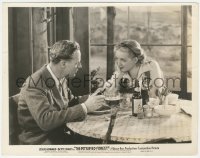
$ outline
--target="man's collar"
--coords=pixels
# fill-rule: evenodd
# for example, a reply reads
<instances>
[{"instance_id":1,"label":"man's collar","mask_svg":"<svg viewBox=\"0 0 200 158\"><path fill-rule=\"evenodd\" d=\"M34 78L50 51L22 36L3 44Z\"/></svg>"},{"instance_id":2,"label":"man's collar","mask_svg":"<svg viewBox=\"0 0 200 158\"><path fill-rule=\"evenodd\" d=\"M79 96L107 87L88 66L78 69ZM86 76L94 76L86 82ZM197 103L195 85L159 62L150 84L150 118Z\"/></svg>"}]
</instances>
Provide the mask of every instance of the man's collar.
<instances>
[{"instance_id":1,"label":"man's collar","mask_svg":"<svg viewBox=\"0 0 200 158\"><path fill-rule=\"evenodd\" d=\"M64 78L59 81L57 77L55 75L51 69L49 63L47 66L47 70L49 71L57 86L59 86L61 83L62 85L62 83L64 79Z\"/></svg>"}]
</instances>

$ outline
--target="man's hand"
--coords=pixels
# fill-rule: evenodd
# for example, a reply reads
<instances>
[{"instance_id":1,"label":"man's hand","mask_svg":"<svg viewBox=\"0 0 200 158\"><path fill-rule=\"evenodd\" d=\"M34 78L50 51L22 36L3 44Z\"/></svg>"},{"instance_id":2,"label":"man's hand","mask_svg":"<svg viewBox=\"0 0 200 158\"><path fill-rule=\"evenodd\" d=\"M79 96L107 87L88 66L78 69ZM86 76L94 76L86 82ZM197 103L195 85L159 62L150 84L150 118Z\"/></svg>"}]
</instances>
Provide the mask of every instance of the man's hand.
<instances>
[{"instance_id":1,"label":"man's hand","mask_svg":"<svg viewBox=\"0 0 200 158\"><path fill-rule=\"evenodd\" d=\"M98 95L96 94L100 92L100 89L96 89L98 90L96 91L90 96L88 98L85 103L85 104L87 108L88 113L91 112L92 112L98 109L105 104L105 100L103 99L105 99L104 95Z\"/></svg>"}]
</instances>

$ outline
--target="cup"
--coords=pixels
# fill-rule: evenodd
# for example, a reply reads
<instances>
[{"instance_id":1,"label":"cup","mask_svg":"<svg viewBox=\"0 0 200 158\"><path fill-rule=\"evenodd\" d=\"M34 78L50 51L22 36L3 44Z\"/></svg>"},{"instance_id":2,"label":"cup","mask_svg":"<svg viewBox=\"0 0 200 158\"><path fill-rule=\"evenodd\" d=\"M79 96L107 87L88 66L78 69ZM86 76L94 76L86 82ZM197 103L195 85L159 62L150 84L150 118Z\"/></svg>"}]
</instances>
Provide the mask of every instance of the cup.
<instances>
[{"instance_id":1,"label":"cup","mask_svg":"<svg viewBox=\"0 0 200 158\"><path fill-rule=\"evenodd\" d=\"M176 104L178 100L179 95L177 94L172 93L168 94L167 98L168 96L168 104L172 105L176 105Z\"/></svg>"},{"instance_id":2,"label":"cup","mask_svg":"<svg viewBox=\"0 0 200 158\"><path fill-rule=\"evenodd\" d=\"M144 113L145 117L150 118L153 116L153 109L151 108L146 108L145 110L144 108Z\"/></svg>"}]
</instances>

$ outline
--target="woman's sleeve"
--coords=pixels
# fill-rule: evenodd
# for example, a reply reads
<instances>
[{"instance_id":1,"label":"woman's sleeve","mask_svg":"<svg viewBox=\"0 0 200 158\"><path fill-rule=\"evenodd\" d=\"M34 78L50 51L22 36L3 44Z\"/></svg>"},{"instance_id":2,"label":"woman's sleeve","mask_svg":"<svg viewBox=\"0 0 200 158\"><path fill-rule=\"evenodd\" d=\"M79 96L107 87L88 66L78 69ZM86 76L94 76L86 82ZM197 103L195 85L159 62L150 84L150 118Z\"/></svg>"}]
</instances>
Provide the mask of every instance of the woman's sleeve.
<instances>
[{"instance_id":1,"label":"woman's sleeve","mask_svg":"<svg viewBox=\"0 0 200 158\"><path fill-rule=\"evenodd\" d=\"M159 65L156 61L151 61L150 66L149 64L150 68L150 87L151 87L149 91L149 96L155 98L157 97L157 91L161 91L160 92L162 91L162 87L165 85L164 80L163 72L162 71Z\"/></svg>"},{"instance_id":2,"label":"woman's sleeve","mask_svg":"<svg viewBox=\"0 0 200 158\"><path fill-rule=\"evenodd\" d=\"M151 85L152 83L153 87L158 88L160 88L164 86L164 79L162 70L161 70L159 65L156 61L152 61L150 65L151 65L150 75L151 81Z\"/></svg>"}]
</instances>

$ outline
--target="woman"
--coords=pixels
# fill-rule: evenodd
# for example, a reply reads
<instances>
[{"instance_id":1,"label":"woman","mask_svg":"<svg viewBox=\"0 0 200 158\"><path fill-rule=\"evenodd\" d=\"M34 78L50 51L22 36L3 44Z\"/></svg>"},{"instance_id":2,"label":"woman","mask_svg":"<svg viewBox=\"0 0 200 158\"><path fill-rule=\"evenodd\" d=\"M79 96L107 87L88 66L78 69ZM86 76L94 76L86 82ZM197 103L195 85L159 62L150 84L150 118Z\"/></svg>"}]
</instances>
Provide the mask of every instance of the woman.
<instances>
[{"instance_id":1,"label":"woman","mask_svg":"<svg viewBox=\"0 0 200 158\"><path fill-rule=\"evenodd\" d=\"M150 97L155 97L156 95L156 90L161 89L164 84L163 74L160 68L160 67L156 61L148 59L146 59L146 55L145 55L143 50L138 42L134 40L124 40L116 45L114 50L115 54L115 58L116 70L110 80L109 79L105 85L108 92L109 91L115 91L124 86L121 81L123 80L121 79L127 78L128 80L128 86L134 86L135 81L139 81L139 84L142 89L148 89Z\"/></svg>"}]
</instances>

